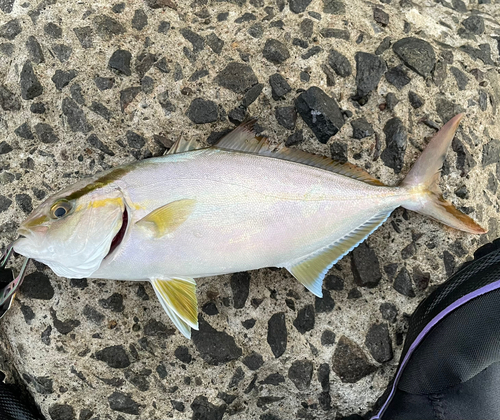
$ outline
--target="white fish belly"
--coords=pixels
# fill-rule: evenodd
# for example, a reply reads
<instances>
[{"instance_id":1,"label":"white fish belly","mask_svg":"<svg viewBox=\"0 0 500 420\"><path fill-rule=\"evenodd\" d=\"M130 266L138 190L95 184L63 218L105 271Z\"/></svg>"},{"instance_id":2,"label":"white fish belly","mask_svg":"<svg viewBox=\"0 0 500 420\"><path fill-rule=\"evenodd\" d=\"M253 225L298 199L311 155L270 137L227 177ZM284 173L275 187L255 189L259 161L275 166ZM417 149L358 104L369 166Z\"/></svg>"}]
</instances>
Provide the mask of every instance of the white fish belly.
<instances>
[{"instance_id":1,"label":"white fish belly","mask_svg":"<svg viewBox=\"0 0 500 420\"><path fill-rule=\"evenodd\" d=\"M374 216L383 212L388 213L409 197L405 189L399 188L378 187L317 168L277 159L248 154L210 149L205 149L146 161L117 183L128 195L128 199L138 211L133 209L127 233L120 247L101 264L94 277L133 280L153 278L198 277L276 266L284 266L333 243ZM184 199L196 199L193 212L183 224L173 231L157 239L135 223L151 211L168 203Z\"/></svg>"}]
</instances>

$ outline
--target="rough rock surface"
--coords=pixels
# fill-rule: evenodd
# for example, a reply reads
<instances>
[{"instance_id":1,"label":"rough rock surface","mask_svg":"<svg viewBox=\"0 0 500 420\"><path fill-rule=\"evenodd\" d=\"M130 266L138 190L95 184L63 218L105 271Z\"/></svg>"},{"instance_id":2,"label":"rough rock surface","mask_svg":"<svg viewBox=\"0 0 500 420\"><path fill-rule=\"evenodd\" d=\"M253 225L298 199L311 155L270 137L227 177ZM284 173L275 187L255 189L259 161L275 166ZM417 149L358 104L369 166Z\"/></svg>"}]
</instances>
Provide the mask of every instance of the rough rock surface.
<instances>
[{"instance_id":1,"label":"rough rock surface","mask_svg":"<svg viewBox=\"0 0 500 420\"><path fill-rule=\"evenodd\" d=\"M458 112L466 114L446 159L440 185L450 201L491 230L482 237L457 232L413 212L397 209L358 251L348 254L330 270L325 280L322 300L309 293L284 270L267 269L197 280L201 327L190 342L176 331L147 283L59 278L40 263L30 264L29 273L8 314L0 321L0 369L30 392L46 419L213 419L280 420L298 418L324 420L365 414L384 391L397 366L408 316L422 299L465 261L480 244L499 236L498 207L500 128L499 32L500 10L496 1L462 1L262 0L201 1L173 0L70 2L66 0L0 0L0 246L14 240L17 226L31 209L60 188L113 166L163 154L177 138L196 138L204 145L212 144L246 116L259 117L258 129L275 143L345 160L364 168L387 185L398 185L437 128Z\"/></svg>"}]
</instances>

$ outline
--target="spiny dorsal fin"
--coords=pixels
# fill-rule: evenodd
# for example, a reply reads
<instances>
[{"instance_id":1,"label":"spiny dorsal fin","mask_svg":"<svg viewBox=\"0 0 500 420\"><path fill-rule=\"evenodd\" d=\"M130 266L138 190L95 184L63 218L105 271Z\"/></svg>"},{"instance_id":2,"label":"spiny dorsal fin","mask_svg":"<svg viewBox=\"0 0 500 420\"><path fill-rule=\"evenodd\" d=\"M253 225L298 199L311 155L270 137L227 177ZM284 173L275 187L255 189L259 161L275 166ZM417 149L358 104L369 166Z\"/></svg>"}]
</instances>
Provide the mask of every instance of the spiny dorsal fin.
<instances>
[{"instance_id":1,"label":"spiny dorsal fin","mask_svg":"<svg viewBox=\"0 0 500 420\"><path fill-rule=\"evenodd\" d=\"M197 149L202 148L198 142L194 139L188 140L184 140L181 136L172 146L165 154L166 155L179 153L186 152Z\"/></svg>"},{"instance_id":2,"label":"spiny dorsal fin","mask_svg":"<svg viewBox=\"0 0 500 420\"><path fill-rule=\"evenodd\" d=\"M154 210L136 223L140 227L142 227L148 230L153 234L155 238L159 238L167 234L172 232L180 226L190 215L194 209L196 200L192 199L182 199L167 204Z\"/></svg>"},{"instance_id":3,"label":"spiny dorsal fin","mask_svg":"<svg viewBox=\"0 0 500 420\"><path fill-rule=\"evenodd\" d=\"M198 307L196 293L196 284L193 278L176 278L167 280L154 279L150 281L164 309L174 324L185 337L191 338L191 328L198 329Z\"/></svg>"},{"instance_id":4,"label":"spiny dorsal fin","mask_svg":"<svg viewBox=\"0 0 500 420\"><path fill-rule=\"evenodd\" d=\"M391 212L376 215L351 232L327 247L326 247L299 261L285 267L293 276L309 290L318 297L322 297L322 285L324 277L332 266L344 256L362 242L386 220Z\"/></svg>"},{"instance_id":5,"label":"spiny dorsal fin","mask_svg":"<svg viewBox=\"0 0 500 420\"><path fill-rule=\"evenodd\" d=\"M217 142L214 147L227 150L235 150L246 153L250 153L291 161L323 169L377 186L383 186L384 184L359 167L349 163L341 163L324 156L316 155L296 149L287 148L283 146L278 148L272 145L265 137L256 135L254 128L257 119L249 119L240 125Z\"/></svg>"}]
</instances>

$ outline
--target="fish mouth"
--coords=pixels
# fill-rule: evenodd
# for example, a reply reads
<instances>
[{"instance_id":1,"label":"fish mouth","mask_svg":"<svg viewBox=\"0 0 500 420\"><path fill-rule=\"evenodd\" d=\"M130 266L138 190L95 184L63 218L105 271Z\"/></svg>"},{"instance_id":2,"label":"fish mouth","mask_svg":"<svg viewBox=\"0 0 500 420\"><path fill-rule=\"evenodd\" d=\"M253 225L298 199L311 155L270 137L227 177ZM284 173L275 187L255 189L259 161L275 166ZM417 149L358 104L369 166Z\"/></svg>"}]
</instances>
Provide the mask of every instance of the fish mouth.
<instances>
[{"instance_id":1,"label":"fish mouth","mask_svg":"<svg viewBox=\"0 0 500 420\"><path fill-rule=\"evenodd\" d=\"M122 216L122 224L119 230L112 240L109 252L108 253L104 258L106 258L110 256L119 246L122 242L126 233L128 225L128 214L126 206L125 205L124 210Z\"/></svg>"}]
</instances>

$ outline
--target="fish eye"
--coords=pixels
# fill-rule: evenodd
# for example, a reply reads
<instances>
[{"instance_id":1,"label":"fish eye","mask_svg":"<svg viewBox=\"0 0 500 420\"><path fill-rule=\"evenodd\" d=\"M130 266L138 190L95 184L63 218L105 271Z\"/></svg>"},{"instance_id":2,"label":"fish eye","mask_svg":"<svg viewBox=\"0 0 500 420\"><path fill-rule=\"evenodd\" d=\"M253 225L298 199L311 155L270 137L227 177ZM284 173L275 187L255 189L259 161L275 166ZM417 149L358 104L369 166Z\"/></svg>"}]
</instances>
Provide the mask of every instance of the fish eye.
<instances>
[{"instance_id":1,"label":"fish eye","mask_svg":"<svg viewBox=\"0 0 500 420\"><path fill-rule=\"evenodd\" d=\"M72 207L71 203L66 201L62 201L54 204L51 209L51 217L55 219L60 219L64 217L71 211Z\"/></svg>"}]
</instances>

